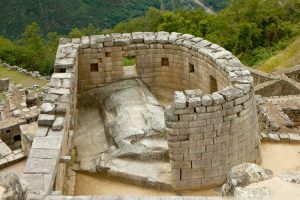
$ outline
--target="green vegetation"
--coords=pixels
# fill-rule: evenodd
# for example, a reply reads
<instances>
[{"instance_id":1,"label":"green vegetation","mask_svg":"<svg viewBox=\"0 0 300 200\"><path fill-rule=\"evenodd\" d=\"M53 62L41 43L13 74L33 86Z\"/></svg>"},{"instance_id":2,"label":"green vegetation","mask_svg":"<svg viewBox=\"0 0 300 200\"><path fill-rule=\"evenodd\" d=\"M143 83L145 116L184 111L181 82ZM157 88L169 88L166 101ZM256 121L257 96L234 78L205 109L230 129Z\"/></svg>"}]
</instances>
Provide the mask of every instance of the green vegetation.
<instances>
[{"instance_id":1,"label":"green vegetation","mask_svg":"<svg viewBox=\"0 0 300 200\"><path fill-rule=\"evenodd\" d=\"M45 76L53 73L53 66L59 35L67 35L71 37L80 37L84 35L90 35L115 32L156 31L180 32L202 37L219 45L234 53L244 63L249 66L257 67L280 51L286 48L300 33L300 0L202 0L205 4L221 11L216 14L210 14L201 9L194 10L196 3L191 0L156 0L152 1L142 0L75 0L69 1L47 0L43 1L15 0L3 0L0 9L0 16L4 19L0 23L0 34L19 39L11 40L0 36L0 59L12 65L18 65L29 70L36 70ZM277 65L272 63L270 67L261 67L267 70ZM126 64L130 64L132 60L126 60ZM290 51L298 51L297 47ZM31 23L33 19L38 23ZM290 57L291 53L285 53ZM21 34L21 29L25 31Z\"/></svg>"},{"instance_id":2,"label":"green vegetation","mask_svg":"<svg viewBox=\"0 0 300 200\"><path fill-rule=\"evenodd\" d=\"M285 0L284 2L276 0L231 0L229 6L215 15L209 14L202 10L184 11L178 11L174 12L168 11L164 12L154 9L150 9L145 16L133 19L119 24L112 29L112 32L152 31L164 30L170 32L177 31L175 32L187 33L202 37L219 45L234 53L238 57L247 65L252 66L258 65L272 56L277 52L287 47L290 43L300 32L300 0Z\"/></svg>"},{"instance_id":3,"label":"green vegetation","mask_svg":"<svg viewBox=\"0 0 300 200\"><path fill-rule=\"evenodd\" d=\"M124 67L128 66L132 66L136 64L136 58L132 56L127 56L129 57L124 57L123 60L123 66L126 66Z\"/></svg>"},{"instance_id":4,"label":"green vegetation","mask_svg":"<svg viewBox=\"0 0 300 200\"><path fill-rule=\"evenodd\" d=\"M11 39L19 38L26 26L30 25L34 20L41 28L44 37L49 32L56 32L61 35L66 35L74 28L81 28L91 24L95 27L102 29L111 28L120 22L125 20L144 15L145 11L150 7L173 10L182 9L192 9L199 6L192 0L110 0L45 0L41 1L25 0L1 0L0 13L0 34Z\"/></svg>"},{"instance_id":5,"label":"green vegetation","mask_svg":"<svg viewBox=\"0 0 300 200\"><path fill-rule=\"evenodd\" d=\"M35 71L39 71L42 75L47 75L52 73L54 60L59 38L56 33L48 33L46 39L42 39L39 27L36 23L32 23L31 25L27 26L21 38L15 41L14 42L6 38L0 37L0 59L12 65L17 65L22 67L28 70Z\"/></svg>"},{"instance_id":6,"label":"green vegetation","mask_svg":"<svg viewBox=\"0 0 300 200\"><path fill-rule=\"evenodd\" d=\"M298 37L295 41L285 49L284 50L279 52L279 53L268 60L263 64L256 69L258 69L267 72L275 71L291 67L298 65L300 65L300 37Z\"/></svg>"},{"instance_id":7,"label":"green vegetation","mask_svg":"<svg viewBox=\"0 0 300 200\"><path fill-rule=\"evenodd\" d=\"M9 70L6 68L2 66L0 66L0 79L3 78L11 78L9 79L17 84L21 84L26 87L32 87L32 85L36 84L40 86L41 87L46 85L47 83L47 81L45 80L39 80L21 73L15 71Z\"/></svg>"},{"instance_id":8,"label":"green vegetation","mask_svg":"<svg viewBox=\"0 0 300 200\"><path fill-rule=\"evenodd\" d=\"M213 10L218 11L219 11L223 9L228 5L229 1L230 0L203 0L203 1L205 5L213 8Z\"/></svg>"},{"instance_id":9,"label":"green vegetation","mask_svg":"<svg viewBox=\"0 0 300 200\"><path fill-rule=\"evenodd\" d=\"M3 101L7 100L6 99L6 96L2 93L0 91L0 102Z\"/></svg>"}]
</instances>

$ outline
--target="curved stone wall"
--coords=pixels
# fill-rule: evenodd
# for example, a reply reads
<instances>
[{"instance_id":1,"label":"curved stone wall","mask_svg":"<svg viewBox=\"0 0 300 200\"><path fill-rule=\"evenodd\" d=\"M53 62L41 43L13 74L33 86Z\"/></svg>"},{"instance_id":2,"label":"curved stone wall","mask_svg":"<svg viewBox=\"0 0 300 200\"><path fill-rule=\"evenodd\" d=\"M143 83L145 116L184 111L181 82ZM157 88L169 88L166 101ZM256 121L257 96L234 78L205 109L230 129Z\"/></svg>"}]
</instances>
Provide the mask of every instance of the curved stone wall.
<instances>
[{"instance_id":1,"label":"curved stone wall","mask_svg":"<svg viewBox=\"0 0 300 200\"><path fill-rule=\"evenodd\" d=\"M84 94L85 91L128 78L141 78L151 89L164 88L175 90L173 104L167 107L165 111L165 119L167 127L167 134L174 190L208 187L221 184L225 181L227 173L232 166L245 162L259 161L259 146L257 118L253 82L251 75L233 55L224 49L201 38L186 34L160 32L153 33L114 34L85 37L78 39L61 39L57 52L55 63L55 73L51 76L50 87L38 119L39 128L37 135L34 139L27 164L21 179L23 184L27 187L28 197L37 199L41 199L51 193L53 189L57 191L62 190L66 166L65 161L69 151L76 115L77 94ZM123 65L124 56L136 56L136 74L128 74Z\"/></svg>"},{"instance_id":2,"label":"curved stone wall","mask_svg":"<svg viewBox=\"0 0 300 200\"><path fill-rule=\"evenodd\" d=\"M114 82L128 78L124 72L123 58L127 56L134 56L136 60L137 77L141 79L153 90L157 88L167 88L176 91L174 97L174 104L166 109L165 117L168 130L168 138L173 180L175 189L187 189L212 186L222 184L226 178L226 174L232 166L245 162L259 161L259 143L255 101L253 83L253 79L249 71L229 52L224 49L201 38L186 34L159 32L157 33L141 33L105 35L86 37L81 38L78 71L79 75L78 82L79 93ZM91 72L91 65L98 66L97 71Z\"/></svg>"}]
</instances>

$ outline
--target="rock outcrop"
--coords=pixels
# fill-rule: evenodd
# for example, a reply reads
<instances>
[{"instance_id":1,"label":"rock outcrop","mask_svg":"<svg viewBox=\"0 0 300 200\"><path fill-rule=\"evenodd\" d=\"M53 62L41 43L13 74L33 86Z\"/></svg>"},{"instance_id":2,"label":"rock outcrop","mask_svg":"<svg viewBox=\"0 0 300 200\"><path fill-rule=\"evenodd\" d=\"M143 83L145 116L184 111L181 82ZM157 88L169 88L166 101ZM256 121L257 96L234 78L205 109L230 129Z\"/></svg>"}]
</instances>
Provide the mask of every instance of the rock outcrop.
<instances>
[{"instance_id":1,"label":"rock outcrop","mask_svg":"<svg viewBox=\"0 0 300 200\"><path fill-rule=\"evenodd\" d=\"M265 169L255 164L248 163L244 163L244 164L239 165L232 168L229 172L227 176L227 181L222 187L222 194L224 195L228 195L233 194L234 191L235 193L235 189L239 187L244 187L251 184L252 183L254 183L270 179L271 178L273 173L271 170Z\"/></svg>"},{"instance_id":2,"label":"rock outcrop","mask_svg":"<svg viewBox=\"0 0 300 200\"><path fill-rule=\"evenodd\" d=\"M24 197L20 181L17 175L13 173L9 173L3 172L1 173L0 174L0 187L6 189L3 191L2 198L0 199L7 200L20 200L24 199ZM0 196L1 198L1 194Z\"/></svg>"}]
</instances>

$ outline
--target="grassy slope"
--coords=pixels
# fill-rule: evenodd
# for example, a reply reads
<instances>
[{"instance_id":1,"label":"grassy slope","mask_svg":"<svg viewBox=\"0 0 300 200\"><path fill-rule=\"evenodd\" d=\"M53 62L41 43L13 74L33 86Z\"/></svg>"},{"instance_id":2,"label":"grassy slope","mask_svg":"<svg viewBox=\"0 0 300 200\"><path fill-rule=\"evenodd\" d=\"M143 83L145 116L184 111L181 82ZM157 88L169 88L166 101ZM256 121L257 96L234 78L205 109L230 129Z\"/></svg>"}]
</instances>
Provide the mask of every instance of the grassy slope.
<instances>
[{"instance_id":1,"label":"grassy slope","mask_svg":"<svg viewBox=\"0 0 300 200\"><path fill-rule=\"evenodd\" d=\"M280 52L276 55L272 57L263 64L260 66L256 68L258 69L267 72L271 72L276 71L295 66L300 64L300 37L299 37L295 39L295 41L290 44L287 48Z\"/></svg>"},{"instance_id":2,"label":"grassy slope","mask_svg":"<svg viewBox=\"0 0 300 200\"><path fill-rule=\"evenodd\" d=\"M11 71L6 68L2 66L0 66L0 78L10 78L10 80L15 82L17 84L21 84L25 86L26 87L32 87L32 85L36 84L40 86L43 86L47 84L47 81L43 80L39 80L29 76L23 74L15 71Z\"/></svg>"}]
</instances>

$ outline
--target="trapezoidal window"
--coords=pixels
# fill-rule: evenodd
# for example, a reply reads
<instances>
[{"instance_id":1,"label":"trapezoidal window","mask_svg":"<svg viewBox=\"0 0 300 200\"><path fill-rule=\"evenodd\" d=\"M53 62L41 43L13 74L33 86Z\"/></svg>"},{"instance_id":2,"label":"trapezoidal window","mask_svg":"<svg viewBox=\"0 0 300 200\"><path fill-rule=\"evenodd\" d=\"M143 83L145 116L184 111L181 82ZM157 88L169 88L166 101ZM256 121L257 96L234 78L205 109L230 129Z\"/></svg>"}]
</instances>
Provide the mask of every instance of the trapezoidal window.
<instances>
[{"instance_id":1,"label":"trapezoidal window","mask_svg":"<svg viewBox=\"0 0 300 200\"><path fill-rule=\"evenodd\" d=\"M195 68L193 64L189 63L189 73L194 73L195 72Z\"/></svg>"},{"instance_id":2,"label":"trapezoidal window","mask_svg":"<svg viewBox=\"0 0 300 200\"><path fill-rule=\"evenodd\" d=\"M136 57L134 56L125 56L127 57L123 57L123 66L126 67L136 66Z\"/></svg>"},{"instance_id":3,"label":"trapezoidal window","mask_svg":"<svg viewBox=\"0 0 300 200\"><path fill-rule=\"evenodd\" d=\"M218 90L217 80L212 76L210 76L210 91L211 93L219 91Z\"/></svg>"},{"instance_id":4,"label":"trapezoidal window","mask_svg":"<svg viewBox=\"0 0 300 200\"><path fill-rule=\"evenodd\" d=\"M167 58L162 58L161 61L161 65L164 66L169 66L169 59Z\"/></svg>"},{"instance_id":5,"label":"trapezoidal window","mask_svg":"<svg viewBox=\"0 0 300 200\"><path fill-rule=\"evenodd\" d=\"M6 132L4 133L9 134L10 132L10 130L8 129L4 131Z\"/></svg>"},{"instance_id":6,"label":"trapezoidal window","mask_svg":"<svg viewBox=\"0 0 300 200\"><path fill-rule=\"evenodd\" d=\"M109 52L105 52L105 56L107 57L111 57L111 53Z\"/></svg>"},{"instance_id":7,"label":"trapezoidal window","mask_svg":"<svg viewBox=\"0 0 300 200\"><path fill-rule=\"evenodd\" d=\"M14 142L21 141L21 135L15 135L14 138Z\"/></svg>"},{"instance_id":8,"label":"trapezoidal window","mask_svg":"<svg viewBox=\"0 0 300 200\"><path fill-rule=\"evenodd\" d=\"M59 73L66 73L66 69L57 69L56 72Z\"/></svg>"},{"instance_id":9,"label":"trapezoidal window","mask_svg":"<svg viewBox=\"0 0 300 200\"><path fill-rule=\"evenodd\" d=\"M138 76L136 68L136 57L134 56L126 56L124 57L123 58L123 78L134 78L138 77Z\"/></svg>"},{"instance_id":10,"label":"trapezoidal window","mask_svg":"<svg viewBox=\"0 0 300 200\"><path fill-rule=\"evenodd\" d=\"M90 72L98 72L98 63L93 63L91 64L90 65Z\"/></svg>"}]
</instances>

